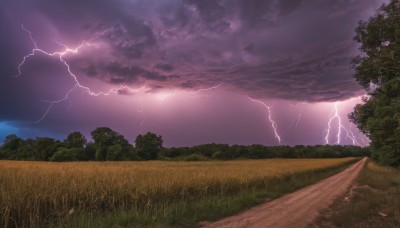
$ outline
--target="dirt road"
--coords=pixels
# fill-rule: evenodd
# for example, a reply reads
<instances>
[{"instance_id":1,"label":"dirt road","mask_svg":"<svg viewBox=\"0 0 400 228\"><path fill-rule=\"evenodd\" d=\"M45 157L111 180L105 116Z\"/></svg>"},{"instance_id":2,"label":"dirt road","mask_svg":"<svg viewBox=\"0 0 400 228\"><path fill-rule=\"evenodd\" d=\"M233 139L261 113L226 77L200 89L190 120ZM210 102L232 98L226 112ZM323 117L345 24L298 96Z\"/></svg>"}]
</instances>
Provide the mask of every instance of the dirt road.
<instances>
[{"instance_id":1,"label":"dirt road","mask_svg":"<svg viewBox=\"0 0 400 228\"><path fill-rule=\"evenodd\" d=\"M204 227L275 227L308 227L318 215L320 210L326 208L338 197L344 194L350 187L355 179L359 174L366 160L366 157L360 161L350 166L342 172L321 181L313 185L306 187L295 192L253 208L249 210L213 223L208 224Z\"/></svg>"}]
</instances>

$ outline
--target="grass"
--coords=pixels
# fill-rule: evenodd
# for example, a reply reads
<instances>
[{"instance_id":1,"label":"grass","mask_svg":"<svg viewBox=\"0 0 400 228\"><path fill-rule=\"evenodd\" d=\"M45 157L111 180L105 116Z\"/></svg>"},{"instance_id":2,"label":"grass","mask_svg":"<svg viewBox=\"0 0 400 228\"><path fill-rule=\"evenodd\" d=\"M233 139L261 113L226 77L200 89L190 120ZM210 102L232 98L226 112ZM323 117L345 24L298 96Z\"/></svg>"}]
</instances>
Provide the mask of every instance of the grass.
<instances>
[{"instance_id":1,"label":"grass","mask_svg":"<svg viewBox=\"0 0 400 228\"><path fill-rule=\"evenodd\" d=\"M0 161L0 226L7 227L111 227L115 226L130 227L191 227L204 220L214 220L241 210L320 180L336 172L341 168L355 160L347 157L346 159L290 159L248 160L217 162L164 162L160 161L148 162L92 162L60 163Z\"/></svg>"},{"instance_id":2,"label":"grass","mask_svg":"<svg viewBox=\"0 0 400 228\"><path fill-rule=\"evenodd\" d=\"M318 224L325 227L329 226L334 227L383 227L387 228L394 227L400 227L400 169L380 166L372 162L368 162L366 166L362 171L357 181L357 185L353 188L350 195L344 200L339 200L327 211L318 220Z\"/></svg>"}]
</instances>

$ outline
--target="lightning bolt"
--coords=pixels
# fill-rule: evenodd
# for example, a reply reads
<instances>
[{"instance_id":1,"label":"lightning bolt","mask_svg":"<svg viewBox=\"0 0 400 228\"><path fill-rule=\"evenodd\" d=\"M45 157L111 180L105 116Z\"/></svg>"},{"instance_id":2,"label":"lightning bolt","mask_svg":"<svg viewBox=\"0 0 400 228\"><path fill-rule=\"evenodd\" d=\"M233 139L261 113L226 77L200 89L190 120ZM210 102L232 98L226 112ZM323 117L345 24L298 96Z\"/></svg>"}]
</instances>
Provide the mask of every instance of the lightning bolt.
<instances>
[{"instance_id":1,"label":"lightning bolt","mask_svg":"<svg viewBox=\"0 0 400 228\"><path fill-rule=\"evenodd\" d=\"M339 114L339 102L335 102L332 110L329 116L329 120L327 124L327 128L325 130L326 134L324 138L325 142L325 144L330 144L329 140L332 127L332 123L336 118L337 122L337 125L336 130L337 128L336 140L335 144L340 144L341 142L342 135L342 131L346 132L345 136L351 140L353 145L359 145L359 143L357 139L351 129L351 124L348 130L342 123L342 120Z\"/></svg>"},{"instance_id":2,"label":"lightning bolt","mask_svg":"<svg viewBox=\"0 0 400 228\"><path fill-rule=\"evenodd\" d=\"M302 117L303 110L305 103L301 103L297 118L295 124L296 128L297 127Z\"/></svg>"},{"instance_id":3,"label":"lightning bolt","mask_svg":"<svg viewBox=\"0 0 400 228\"><path fill-rule=\"evenodd\" d=\"M327 122L327 126L325 138L325 144L329 144L329 138L331 130L331 124L334 119L337 119L338 121L337 133L336 140L336 144L340 144L341 132L343 126L341 123L341 119L339 115L338 114L338 102L335 102L334 105L333 109L330 114L328 124Z\"/></svg>"},{"instance_id":4,"label":"lightning bolt","mask_svg":"<svg viewBox=\"0 0 400 228\"><path fill-rule=\"evenodd\" d=\"M304 105L305 105L305 102L300 103L294 104L290 103L290 105L295 107L299 107L297 117L294 122L293 122L289 128L289 129L293 127L293 126L298 127L298 125L302 117Z\"/></svg>"},{"instance_id":5,"label":"lightning bolt","mask_svg":"<svg viewBox=\"0 0 400 228\"><path fill-rule=\"evenodd\" d=\"M368 145L369 143L369 139L365 137L366 136L362 134L361 137L356 137L352 130L352 126L356 126L352 123L350 123L350 126L348 130L347 137L351 139L353 143L353 145L362 145L359 143L359 139L361 141L363 145ZM359 99L357 100L362 100L364 96L368 96L365 94L363 95L355 98ZM352 108L353 110L357 103L355 104L354 104Z\"/></svg>"},{"instance_id":6,"label":"lightning bolt","mask_svg":"<svg viewBox=\"0 0 400 228\"><path fill-rule=\"evenodd\" d=\"M267 114L269 122L270 122L273 129L274 134L275 136L275 138L278 142L280 146L281 144L281 137L278 132L277 127L278 129L276 122L273 120L272 115L271 107L267 105L263 102L259 100L254 99L250 97L248 97L249 100L256 103L260 104L265 107L266 111L267 109Z\"/></svg>"},{"instance_id":7,"label":"lightning bolt","mask_svg":"<svg viewBox=\"0 0 400 228\"><path fill-rule=\"evenodd\" d=\"M224 84L222 83L218 84L218 85L207 88L197 90L192 92L192 94L190 96L193 98L201 98L206 96L208 95L197 95L197 94L208 91L216 89L222 86Z\"/></svg>"},{"instance_id":8,"label":"lightning bolt","mask_svg":"<svg viewBox=\"0 0 400 228\"><path fill-rule=\"evenodd\" d=\"M352 124L351 123L349 129L346 129L347 133L347 135L346 136L351 140L353 145L360 145L359 141L357 140L360 139L364 142L362 143L365 143L363 139L355 136L351 128L352 128Z\"/></svg>"},{"instance_id":9,"label":"lightning bolt","mask_svg":"<svg viewBox=\"0 0 400 228\"><path fill-rule=\"evenodd\" d=\"M65 48L63 51L49 52L39 48L37 44L32 35L31 31L25 28L23 24L21 24L22 30L26 32L32 43L34 47L31 52L27 55L23 57L22 61L18 64L18 74L14 77L20 77L22 74L22 68L28 59L36 55L36 53L41 53L51 57L58 57L59 61L65 66L68 73L75 83L73 87L67 91L67 93L62 98L55 100L48 100L42 102L49 103L49 105L44 113L35 123L39 123L44 120L54 106L59 103L69 100L70 94L78 89L82 89L88 94L92 96L108 96L114 94L118 94L129 91L129 92L136 93L147 87L144 86L138 89L134 89L124 85L117 88L111 88L110 90L103 92L99 92L97 93L93 91L88 87L81 84L78 79L76 75L72 72L70 66L63 57L69 54L78 54L80 49L95 45L90 42L83 41L80 45L75 48L69 48L65 45L58 42L57 43ZM92 41L96 39L95 37Z\"/></svg>"},{"instance_id":10,"label":"lightning bolt","mask_svg":"<svg viewBox=\"0 0 400 228\"><path fill-rule=\"evenodd\" d=\"M370 141L364 134L362 137L358 137L358 139L360 139L364 145L368 145L370 142Z\"/></svg>"}]
</instances>

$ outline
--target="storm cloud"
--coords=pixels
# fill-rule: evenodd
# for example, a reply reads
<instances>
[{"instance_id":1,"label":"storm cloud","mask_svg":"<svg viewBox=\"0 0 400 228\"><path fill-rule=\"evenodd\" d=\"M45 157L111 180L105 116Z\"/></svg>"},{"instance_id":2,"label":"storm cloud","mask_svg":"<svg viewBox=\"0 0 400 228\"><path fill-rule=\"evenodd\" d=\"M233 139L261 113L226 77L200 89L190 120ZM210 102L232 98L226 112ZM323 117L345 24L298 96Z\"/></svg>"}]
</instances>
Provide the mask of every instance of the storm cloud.
<instances>
[{"instance_id":1,"label":"storm cloud","mask_svg":"<svg viewBox=\"0 0 400 228\"><path fill-rule=\"evenodd\" d=\"M28 115L39 116L48 108L48 98L61 99L74 84L65 67L58 59L39 54L23 65L21 80L12 76L18 75L18 67L23 57L30 53L34 45L27 32L21 29L21 24L31 32L37 46L49 52L62 51L67 47L76 47L85 42L86 46L77 53L65 56L71 70L83 85L99 90L113 86L127 85L137 88L146 86L148 94L164 90L176 90L195 91L222 84L225 91L260 99L281 100L312 103L345 100L365 93L352 77L354 73L350 63L352 58L358 54L358 47L352 38L355 34L354 30L360 20L367 19L384 0L228 0L165 0L159 1L137 0L84 0L44 0L22 1L5 0L0 3L0 51L8 56L1 56L0 69L0 102L1 106L0 121L18 121L27 119ZM117 93L122 96L133 95L130 91L122 90Z\"/></svg>"},{"instance_id":2,"label":"storm cloud","mask_svg":"<svg viewBox=\"0 0 400 228\"><path fill-rule=\"evenodd\" d=\"M24 5L8 1L2 2L2 8L16 12L15 20L19 20L19 14L25 14L20 21L26 24L33 32L37 31L48 36L41 37L41 43L46 47L45 38L49 43L51 35L61 37L64 43L77 43L82 38L102 45L94 49L101 55L91 52L69 59L80 76L94 77L115 84L145 84L159 88L184 87L190 82L196 89L221 83L235 90L261 98L271 98L294 99L311 102L344 99L363 93L352 77L350 62L357 52L357 45L352 41L355 26L377 3L373 1L283 0L266 1L262 0L217 0L115 1L53 1L37 0ZM41 18L44 24L39 28L25 19L30 16Z\"/></svg>"}]
</instances>

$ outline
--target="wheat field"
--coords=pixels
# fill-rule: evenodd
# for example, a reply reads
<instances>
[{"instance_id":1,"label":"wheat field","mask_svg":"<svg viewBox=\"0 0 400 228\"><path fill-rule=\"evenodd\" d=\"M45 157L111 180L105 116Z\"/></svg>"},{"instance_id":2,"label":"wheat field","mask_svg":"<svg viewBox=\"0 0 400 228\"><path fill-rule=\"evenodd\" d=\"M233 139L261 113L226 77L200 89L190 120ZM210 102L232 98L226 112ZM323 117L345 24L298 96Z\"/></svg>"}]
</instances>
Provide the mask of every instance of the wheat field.
<instances>
[{"instance_id":1,"label":"wheat field","mask_svg":"<svg viewBox=\"0 0 400 228\"><path fill-rule=\"evenodd\" d=\"M212 196L224 196L251 191L261 188L269 188L277 182L290 178L302 173L312 173L348 162L353 158L344 158L342 159L286 159L252 160L189 162L153 161L149 162L84 162L62 163L11 161L0 161L0 209L1 213L0 226L10 227L31 226L35 224L56 224L59 219L85 212L96 213L117 211L122 209L140 211L165 208L177 202L190 202Z\"/></svg>"}]
</instances>

